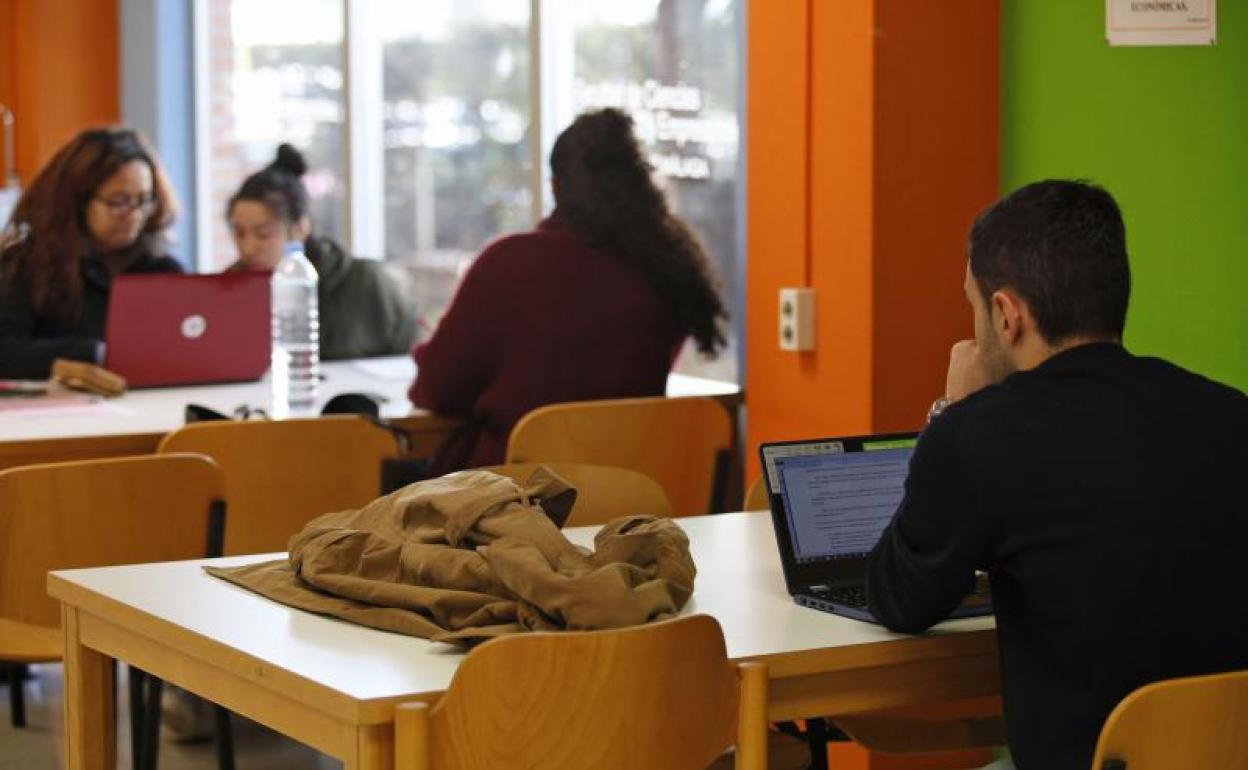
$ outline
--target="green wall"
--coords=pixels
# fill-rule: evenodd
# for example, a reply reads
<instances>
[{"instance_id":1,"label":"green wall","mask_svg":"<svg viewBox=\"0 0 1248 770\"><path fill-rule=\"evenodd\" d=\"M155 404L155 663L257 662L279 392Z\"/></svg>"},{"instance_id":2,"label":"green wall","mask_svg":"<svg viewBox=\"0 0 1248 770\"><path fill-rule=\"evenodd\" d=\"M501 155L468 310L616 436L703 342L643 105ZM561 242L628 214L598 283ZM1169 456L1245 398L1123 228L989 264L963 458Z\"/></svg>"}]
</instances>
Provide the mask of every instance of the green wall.
<instances>
[{"instance_id":1,"label":"green wall","mask_svg":"<svg viewBox=\"0 0 1248 770\"><path fill-rule=\"evenodd\" d=\"M1102 185L1117 197L1124 214L1133 274L1133 288L1125 342L1134 353L1160 356L1207 376L1248 391L1248 1L1224 0L1218 3L1218 45L1211 47L1108 47L1105 41L1105 3L1101 0L1002 0L1001 61L1001 182L1004 192L1045 177L1085 178Z\"/></svg>"}]
</instances>

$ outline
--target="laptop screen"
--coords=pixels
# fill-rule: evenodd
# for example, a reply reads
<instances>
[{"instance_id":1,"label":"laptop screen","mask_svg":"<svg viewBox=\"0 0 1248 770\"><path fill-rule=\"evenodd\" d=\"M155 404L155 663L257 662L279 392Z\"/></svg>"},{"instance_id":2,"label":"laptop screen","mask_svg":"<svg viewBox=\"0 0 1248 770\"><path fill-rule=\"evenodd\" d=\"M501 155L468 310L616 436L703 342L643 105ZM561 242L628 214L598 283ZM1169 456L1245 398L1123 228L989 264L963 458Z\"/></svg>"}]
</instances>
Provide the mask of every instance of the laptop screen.
<instances>
[{"instance_id":1,"label":"laptop screen","mask_svg":"<svg viewBox=\"0 0 1248 770\"><path fill-rule=\"evenodd\" d=\"M271 352L270 280L267 273L242 272L217 274L132 273L117 276L111 287L106 326L106 366L126 378L131 387L148 387L259 379L269 367Z\"/></svg>"},{"instance_id":2,"label":"laptop screen","mask_svg":"<svg viewBox=\"0 0 1248 770\"><path fill-rule=\"evenodd\" d=\"M916 438L891 438L875 441L867 439L847 447L844 442L834 441L769 446L767 461L768 482L772 492L781 497L794 558L798 564L849 558L862 558L871 551L901 502L910 459Z\"/></svg>"}]
</instances>

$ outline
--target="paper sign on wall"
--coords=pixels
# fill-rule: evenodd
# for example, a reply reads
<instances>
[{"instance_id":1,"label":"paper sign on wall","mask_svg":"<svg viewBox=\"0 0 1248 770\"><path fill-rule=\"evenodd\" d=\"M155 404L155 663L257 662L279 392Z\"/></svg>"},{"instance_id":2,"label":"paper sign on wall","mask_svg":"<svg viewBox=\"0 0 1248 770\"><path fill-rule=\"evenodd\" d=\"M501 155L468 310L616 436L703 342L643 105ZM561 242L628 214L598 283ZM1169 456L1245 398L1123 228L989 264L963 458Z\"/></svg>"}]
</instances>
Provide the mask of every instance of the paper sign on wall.
<instances>
[{"instance_id":1,"label":"paper sign on wall","mask_svg":"<svg viewBox=\"0 0 1248 770\"><path fill-rule=\"evenodd\" d=\"M1106 34L1109 45L1116 46L1212 45L1216 43L1216 0L1106 0Z\"/></svg>"}]
</instances>

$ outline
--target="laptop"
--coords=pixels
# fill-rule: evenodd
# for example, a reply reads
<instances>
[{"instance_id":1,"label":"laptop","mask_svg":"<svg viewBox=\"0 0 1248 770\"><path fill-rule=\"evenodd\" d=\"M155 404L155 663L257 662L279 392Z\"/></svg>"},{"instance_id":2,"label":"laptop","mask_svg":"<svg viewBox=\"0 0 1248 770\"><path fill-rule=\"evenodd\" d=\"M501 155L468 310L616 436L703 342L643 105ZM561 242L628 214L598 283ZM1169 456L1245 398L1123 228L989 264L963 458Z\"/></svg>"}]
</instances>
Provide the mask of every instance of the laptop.
<instances>
[{"instance_id":1,"label":"laptop","mask_svg":"<svg viewBox=\"0 0 1248 770\"><path fill-rule=\"evenodd\" d=\"M256 380L267 371L270 361L270 274L241 272L206 275L155 273L118 275L112 284L106 324L105 367L125 377L130 388Z\"/></svg>"},{"instance_id":2,"label":"laptop","mask_svg":"<svg viewBox=\"0 0 1248 770\"><path fill-rule=\"evenodd\" d=\"M868 609L865 590L867 558L902 501L908 468L919 434L907 433L770 443L762 444L760 451L763 473L787 588L797 604L868 622L877 622ZM981 585L950 616L969 617L992 613L985 586Z\"/></svg>"}]
</instances>

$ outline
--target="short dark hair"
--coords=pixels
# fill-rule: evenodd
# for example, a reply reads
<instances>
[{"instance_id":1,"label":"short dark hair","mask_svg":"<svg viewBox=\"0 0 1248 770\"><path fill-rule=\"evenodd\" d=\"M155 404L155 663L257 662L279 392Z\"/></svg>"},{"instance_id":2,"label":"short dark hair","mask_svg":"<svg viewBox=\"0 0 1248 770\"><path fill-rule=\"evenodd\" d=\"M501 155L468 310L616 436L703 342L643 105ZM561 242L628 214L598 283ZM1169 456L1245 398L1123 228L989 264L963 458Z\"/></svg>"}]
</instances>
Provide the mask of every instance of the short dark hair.
<instances>
[{"instance_id":1,"label":"short dark hair","mask_svg":"<svg viewBox=\"0 0 1248 770\"><path fill-rule=\"evenodd\" d=\"M1043 339L1051 345L1076 336L1121 338L1131 286L1123 220L1114 198L1101 187L1081 181L1047 180L1023 186L979 214L971 229L969 244L970 271L986 301L999 288L1013 288L1028 305Z\"/></svg>"}]
</instances>

